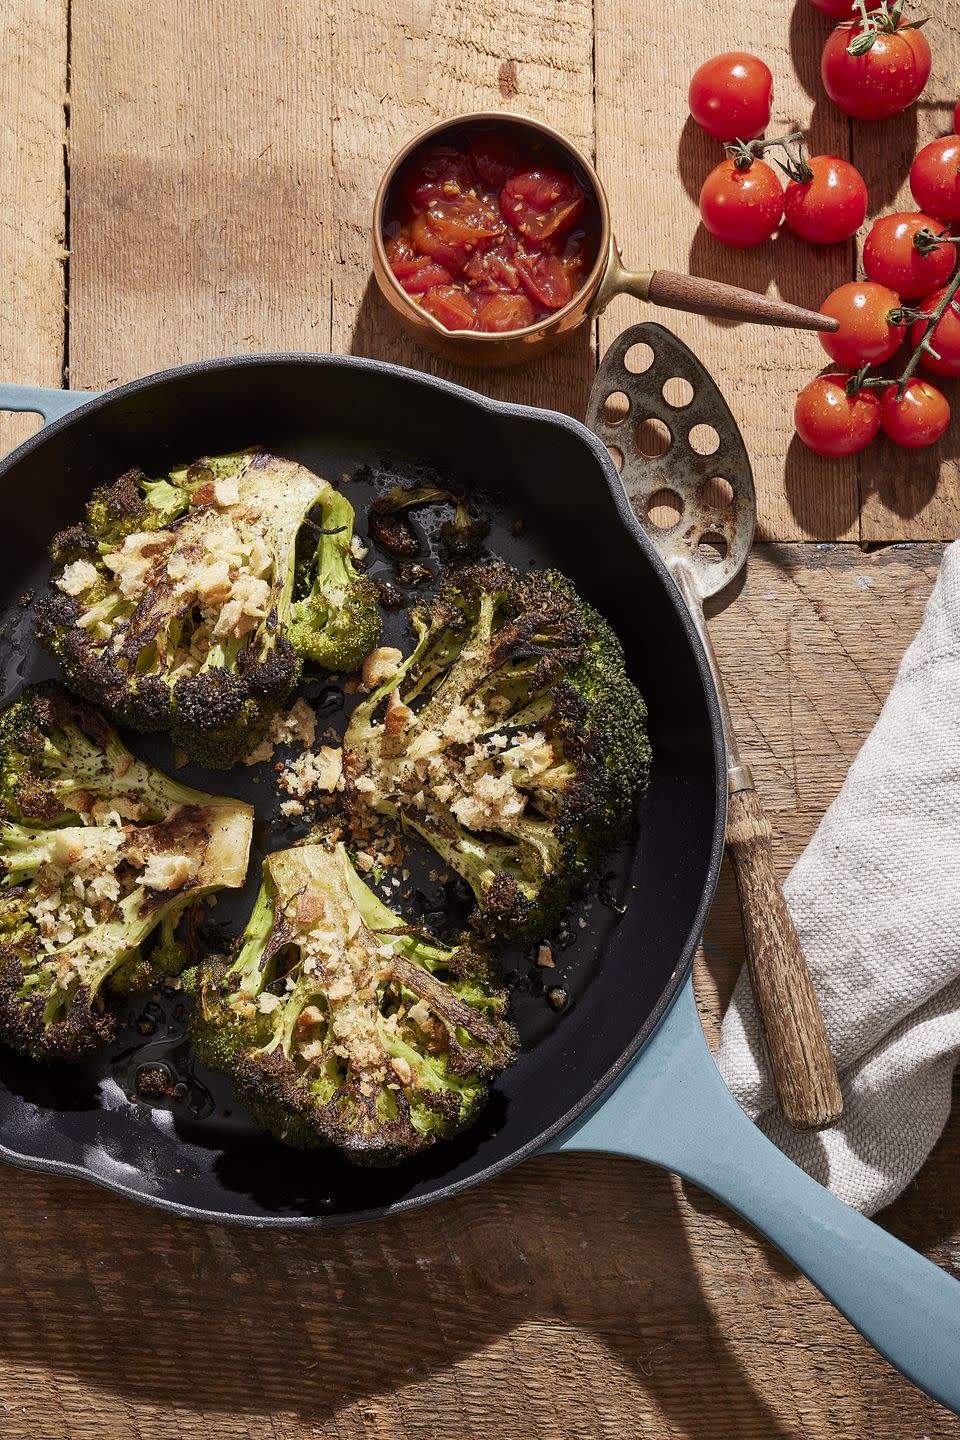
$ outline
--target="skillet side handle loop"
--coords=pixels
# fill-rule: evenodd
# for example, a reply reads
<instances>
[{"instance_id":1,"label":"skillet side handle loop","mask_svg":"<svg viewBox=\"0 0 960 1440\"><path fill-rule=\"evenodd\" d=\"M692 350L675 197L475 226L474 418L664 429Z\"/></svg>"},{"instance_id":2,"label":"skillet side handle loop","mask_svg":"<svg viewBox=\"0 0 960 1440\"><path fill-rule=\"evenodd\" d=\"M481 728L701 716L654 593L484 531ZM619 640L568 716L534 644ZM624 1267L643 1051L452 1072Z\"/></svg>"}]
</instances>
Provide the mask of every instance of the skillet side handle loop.
<instances>
[{"instance_id":1,"label":"skillet side handle loop","mask_svg":"<svg viewBox=\"0 0 960 1440\"><path fill-rule=\"evenodd\" d=\"M706 1045L689 979L630 1071L585 1117L551 1145L556 1150L608 1152L644 1160L676 1173L720 1199L749 1221L800 1269L872 1345L916 1385L955 1413L960 1414L960 1282L831 1194L783 1155L743 1112L725 1086Z\"/></svg>"},{"instance_id":2,"label":"skillet side handle loop","mask_svg":"<svg viewBox=\"0 0 960 1440\"><path fill-rule=\"evenodd\" d=\"M748 969L766 1048L768 1062L782 1113L789 1124L799 1130L819 1130L836 1122L844 1110L841 1090L820 1007L798 936L774 868L771 826L756 791L751 786L730 794L728 804L727 847L733 864L740 901Z\"/></svg>"},{"instance_id":3,"label":"skillet side handle loop","mask_svg":"<svg viewBox=\"0 0 960 1440\"><path fill-rule=\"evenodd\" d=\"M12 384L0 384L0 411L25 412L37 413L42 416L45 424L57 419L96 397L96 392L81 392L59 389Z\"/></svg>"}]
</instances>

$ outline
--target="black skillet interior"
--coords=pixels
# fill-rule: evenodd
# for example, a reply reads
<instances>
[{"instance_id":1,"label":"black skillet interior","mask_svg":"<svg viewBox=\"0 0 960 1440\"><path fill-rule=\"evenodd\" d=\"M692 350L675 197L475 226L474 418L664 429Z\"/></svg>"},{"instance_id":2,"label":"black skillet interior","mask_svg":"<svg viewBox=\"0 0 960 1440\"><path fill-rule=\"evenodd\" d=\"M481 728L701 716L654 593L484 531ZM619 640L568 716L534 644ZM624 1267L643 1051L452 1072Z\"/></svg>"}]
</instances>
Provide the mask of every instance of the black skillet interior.
<instances>
[{"instance_id":1,"label":"black skillet interior","mask_svg":"<svg viewBox=\"0 0 960 1440\"><path fill-rule=\"evenodd\" d=\"M467 492L491 524L487 548L519 566L557 565L613 621L625 644L632 673L647 698L656 766L634 841L614 863L609 888L628 903L623 918L594 896L573 912L555 971L538 970L522 952L506 956L524 1048L519 1063L502 1077L479 1124L457 1140L388 1172L356 1168L324 1152L291 1152L262 1134L233 1103L228 1083L194 1067L184 1037L183 997L171 991L126 1005L124 1031L113 1050L83 1068L45 1069L0 1049L0 1156L25 1164L78 1173L156 1204L227 1220L281 1224L333 1222L413 1205L461 1188L531 1152L584 1109L645 1038L688 966L719 865L718 730L692 631L659 564L639 537L606 452L582 428L560 417L494 405L455 388L374 363L325 357L267 357L211 362L134 384L40 434L0 467L5 523L0 540L0 663L5 695L54 668L31 644L31 609L20 598L46 581L45 547L53 531L77 519L90 488L136 464L156 474L175 462L259 442L334 480L370 467L374 475L349 482L361 536L366 534L366 503L375 489L433 472ZM179 772L187 782L245 797L257 806L254 865L244 894L221 899L211 917L228 931L242 926L256 884L257 856L300 833L279 817L271 769L263 765L225 774L188 767ZM343 722L339 691L318 675L305 688L338 728ZM135 748L168 768L174 763L165 739L128 736ZM411 902L427 912L443 899L423 870ZM141 1081L159 1066L170 1094L150 1097ZM440 510L420 513L417 523L428 551ZM372 547L371 572L390 579L392 560ZM545 996L543 981L568 995L561 1012ZM402 611L388 619L390 637L403 634L406 622Z\"/></svg>"}]
</instances>

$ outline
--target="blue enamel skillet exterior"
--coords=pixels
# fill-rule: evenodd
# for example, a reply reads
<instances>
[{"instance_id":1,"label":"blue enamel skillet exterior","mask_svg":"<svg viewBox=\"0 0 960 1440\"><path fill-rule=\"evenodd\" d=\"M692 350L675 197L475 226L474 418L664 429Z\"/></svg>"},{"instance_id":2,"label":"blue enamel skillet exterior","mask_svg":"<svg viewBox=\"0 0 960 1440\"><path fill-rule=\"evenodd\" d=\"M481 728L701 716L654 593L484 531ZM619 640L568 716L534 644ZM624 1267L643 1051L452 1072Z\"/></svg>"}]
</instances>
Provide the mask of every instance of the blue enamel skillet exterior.
<instances>
[{"instance_id":1,"label":"blue enamel skillet exterior","mask_svg":"<svg viewBox=\"0 0 960 1440\"><path fill-rule=\"evenodd\" d=\"M69 1155L46 1153L19 1135L2 1134L0 1156L15 1165L84 1176L119 1192L193 1217L248 1224L308 1225L391 1212L458 1191L536 1152L592 1150L642 1159L683 1176L730 1205L790 1258L883 1355L930 1395L960 1414L960 1283L834 1197L785 1158L744 1115L723 1084L706 1045L692 992L691 962L717 879L725 820L722 741L707 669L679 598L670 595L702 679L716 758L715 807L703 892L689 934L658 997L637 1020L634 1041L586 1087L576 1105L559 1114L545 1114L539 1135L532 1141L525 1136L505 1157L464 1177L435 1175L416 1192L372 1209L326 1217L286 1213L268 1214L191 1202L137 1182L128 1169L110 1175ZM150 396L151 388L173 378L256 371L256 366L319 367L329 373L347 368L359 379L369 372L448 397L501 417L533 420L574 434L602 471L622 521L668 592L674 585L635 525L608 455L590 432L565 417L497 404L445 383L375 362L322 356L266 356L203 363L137 382L105 397L11 385L0 386L0 409L40 413L48 426L16 451L3 467L4 475L20 457L114 398Z\"/></svg>"}]
</instances>

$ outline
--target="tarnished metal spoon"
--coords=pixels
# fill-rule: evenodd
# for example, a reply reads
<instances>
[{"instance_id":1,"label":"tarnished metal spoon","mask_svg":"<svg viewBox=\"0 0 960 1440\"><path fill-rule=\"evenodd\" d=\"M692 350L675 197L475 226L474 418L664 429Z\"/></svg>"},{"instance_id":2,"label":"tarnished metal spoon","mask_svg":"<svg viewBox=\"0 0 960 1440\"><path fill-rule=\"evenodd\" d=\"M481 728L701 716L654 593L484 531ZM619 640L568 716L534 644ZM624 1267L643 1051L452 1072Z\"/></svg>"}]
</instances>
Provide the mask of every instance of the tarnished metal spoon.
<instances>
[{"instance_id":1,"label":"tarnished metal spoon","mask_svg":"<svg viewBox=\"0 0 960 1440\"><path fill-rule=\"evenodd\" d=\"M606 354L591 393L586 422L621 461L621 476L635 512L667 565L697 626L716 684L726 745L729 804L726 841L739 892L748 967L773 1081L784 1118L797 1129L819 1129L833 1124L843 1112L840 1086L817 997L774 866L771 829L748 766L741 760L702 603L725 588L746 565L754 534L756 505L752 470L739 428L712 378L686 345L660 324L644 323L624 331ZM648 420L660 420L671 436L663 455L642 453L637 430ZM677 513L674 523L654 524L649 512L672 505ZM625 363L637 347L649 347L643 368ZM706 427L690 442L695 427Z\"/></svg>"}]
</instances>

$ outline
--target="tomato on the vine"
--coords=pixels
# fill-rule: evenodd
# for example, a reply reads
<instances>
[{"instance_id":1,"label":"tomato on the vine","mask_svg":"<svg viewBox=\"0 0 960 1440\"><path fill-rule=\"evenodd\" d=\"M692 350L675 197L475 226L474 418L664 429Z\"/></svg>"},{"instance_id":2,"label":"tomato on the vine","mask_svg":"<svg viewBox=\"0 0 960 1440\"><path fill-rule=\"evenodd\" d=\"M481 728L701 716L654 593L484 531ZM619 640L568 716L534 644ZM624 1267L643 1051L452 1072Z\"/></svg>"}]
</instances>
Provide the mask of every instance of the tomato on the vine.
<instances>
[{"instance_id":1,"label":"tomato on the vine","mask_svg":"<svg viewBox=\"0 0 960 1440\"><path fill-rule=\"evenodd\" d=\"M931 51L923 32L899 16L874 11L866 24L860 19L841 23L827 39L821 58L821 76L828 95L845 113L859 119L872 120L884 119L901 112L917 99L926 84L931 68Z\"/></svg>"},{"instance_id":2,"label":"tomato on the vine","mask_svg":"<svg viewBox=\"0 0 960 1440\"><path fill-rule=\"evenodd\" d=\"M772 234L779 224L783 214L784 198L780 180L772 167L762 160L754 160L747 169L739 169L733 158L726 158L707 177L700 192L699 207L704 226L713 236L728 246L746 248L760 244Z\"/></svg>"},{"instance_id":3,"label":"tomato on the vine","mask_svg":"<svg viewBox=\"0 0 960 1440\"><path fill-rule=\"evenodd\" d=\"M887 287L871 282L856 281L845 284L832 291L820 307L822 313L838 320L840 328L834 332L819 332L819 338L828 355L839 364L855 369L865 364L878 364L890 358L899 346L905 332L905 325L891 322L890 315L900 304L898 295Z\"/></svg>"},{"instance_id":4,"label":"tomato on the vine","mask_svg":"<svg viewBox=\"0 0 960 1440\"><path fill-rule=\"evenodd\" d=\"M893 289L904 299L915 299L944 284L953 272L956 257L954 244L944 242L929 249L918 248L915 238L925 232L933 238L943 231L942 223L925 214L917 212L899 212L879 218L872 226L863 247L863 265L869 279Z\"/></svg>"},{"instance_id":5,"label":"tomato on the vine","mask_svg":"<svg viewBox=\"0 0 960 1440\"><path fill-rule=\"evenodd\" d=\"M838 20L849 19L855 14L855 0L811 0L811 2L818 10L827 15Z\"/></svg>"},{"instance_id":6,"label":"tomato on the vine","mask_svg":"<svg viewBox=\"0 0 960 1440\"><path fill-rule=\"evenodd\" d=\"M833 156L815 156L806 162L813 176L809 181L789 180L785 190L784 203L786 223L796 234L815 243L830 244L840 242L854 235L864 220L867 204L867 188L859 171L846 160Z\"/></svg>"},{"instance_id":7,"label":"tomato on the vine","mask_svg":"<svg viewBox=\"0 0 960 1440\"><path fill-rule=\"evenodd\" d=\"M821 455L838 456L856 453L865 448L877 434L881 421L881 401L876 389L861 388L848 397L845 388L851 377L843 372L814 377L798 394L795 407L795 426L798 436L808 448Z\"/></svg>"},{"instance_id":8,"label":"tomato on the vine","mask_svg":"<svg viewBox=\"0 0 960 1440\"><path fill-rule=\"evenodd\" d=\"M936 354L924 350L920 362L926 370L947 377L960 377L960 314L955 306L960 305L960 300L949 305L931 332L929 342ZM944 299L946 286L925 297L918 307L927 315L933 314ZM924 338L928 321L921 319L913 323L910 334L910 343L915 349Z\"/></svg>"},{"instance_id":9,"label":"tomato on the vine","mask_svg":"<svg viewBox=\"0 0 960 1440\"><path fill-rule=\"evenodd\" d=\"M950 419L950 406L942 392L928 381L912 378L906 386L902 398L897 399L897 386L893 384L884 388L881 406L881 424L885 434L898 445L908 448L921 448L935 443L947 430Z\"/></svg>"},{"instance_id":10,"label":"tomato on the vine","mask_svg":"<svg viewBox=\"0 0 960 1440\"><path fill-rule=\"evenodd\" d=\"M734 51L721 54L706 61L694 73L689 86L689 106L692 117L711 137L724 142L736 140L750 141L762 134L770 120L773 85L773 77L767 65L757 57L745 52Z\"/></svg>"},{"instance_id":11,"label":"tomato on the vine","mask_svg":"<svg viewBox=\"0 0 960 1440\"><path fill-rule=\"evenodd\" d=\"M960 133L932 141L921 149L914 160L910 172L910 189L919 208L943 221L960 221Z\"/></svg>"}]
</instances>

